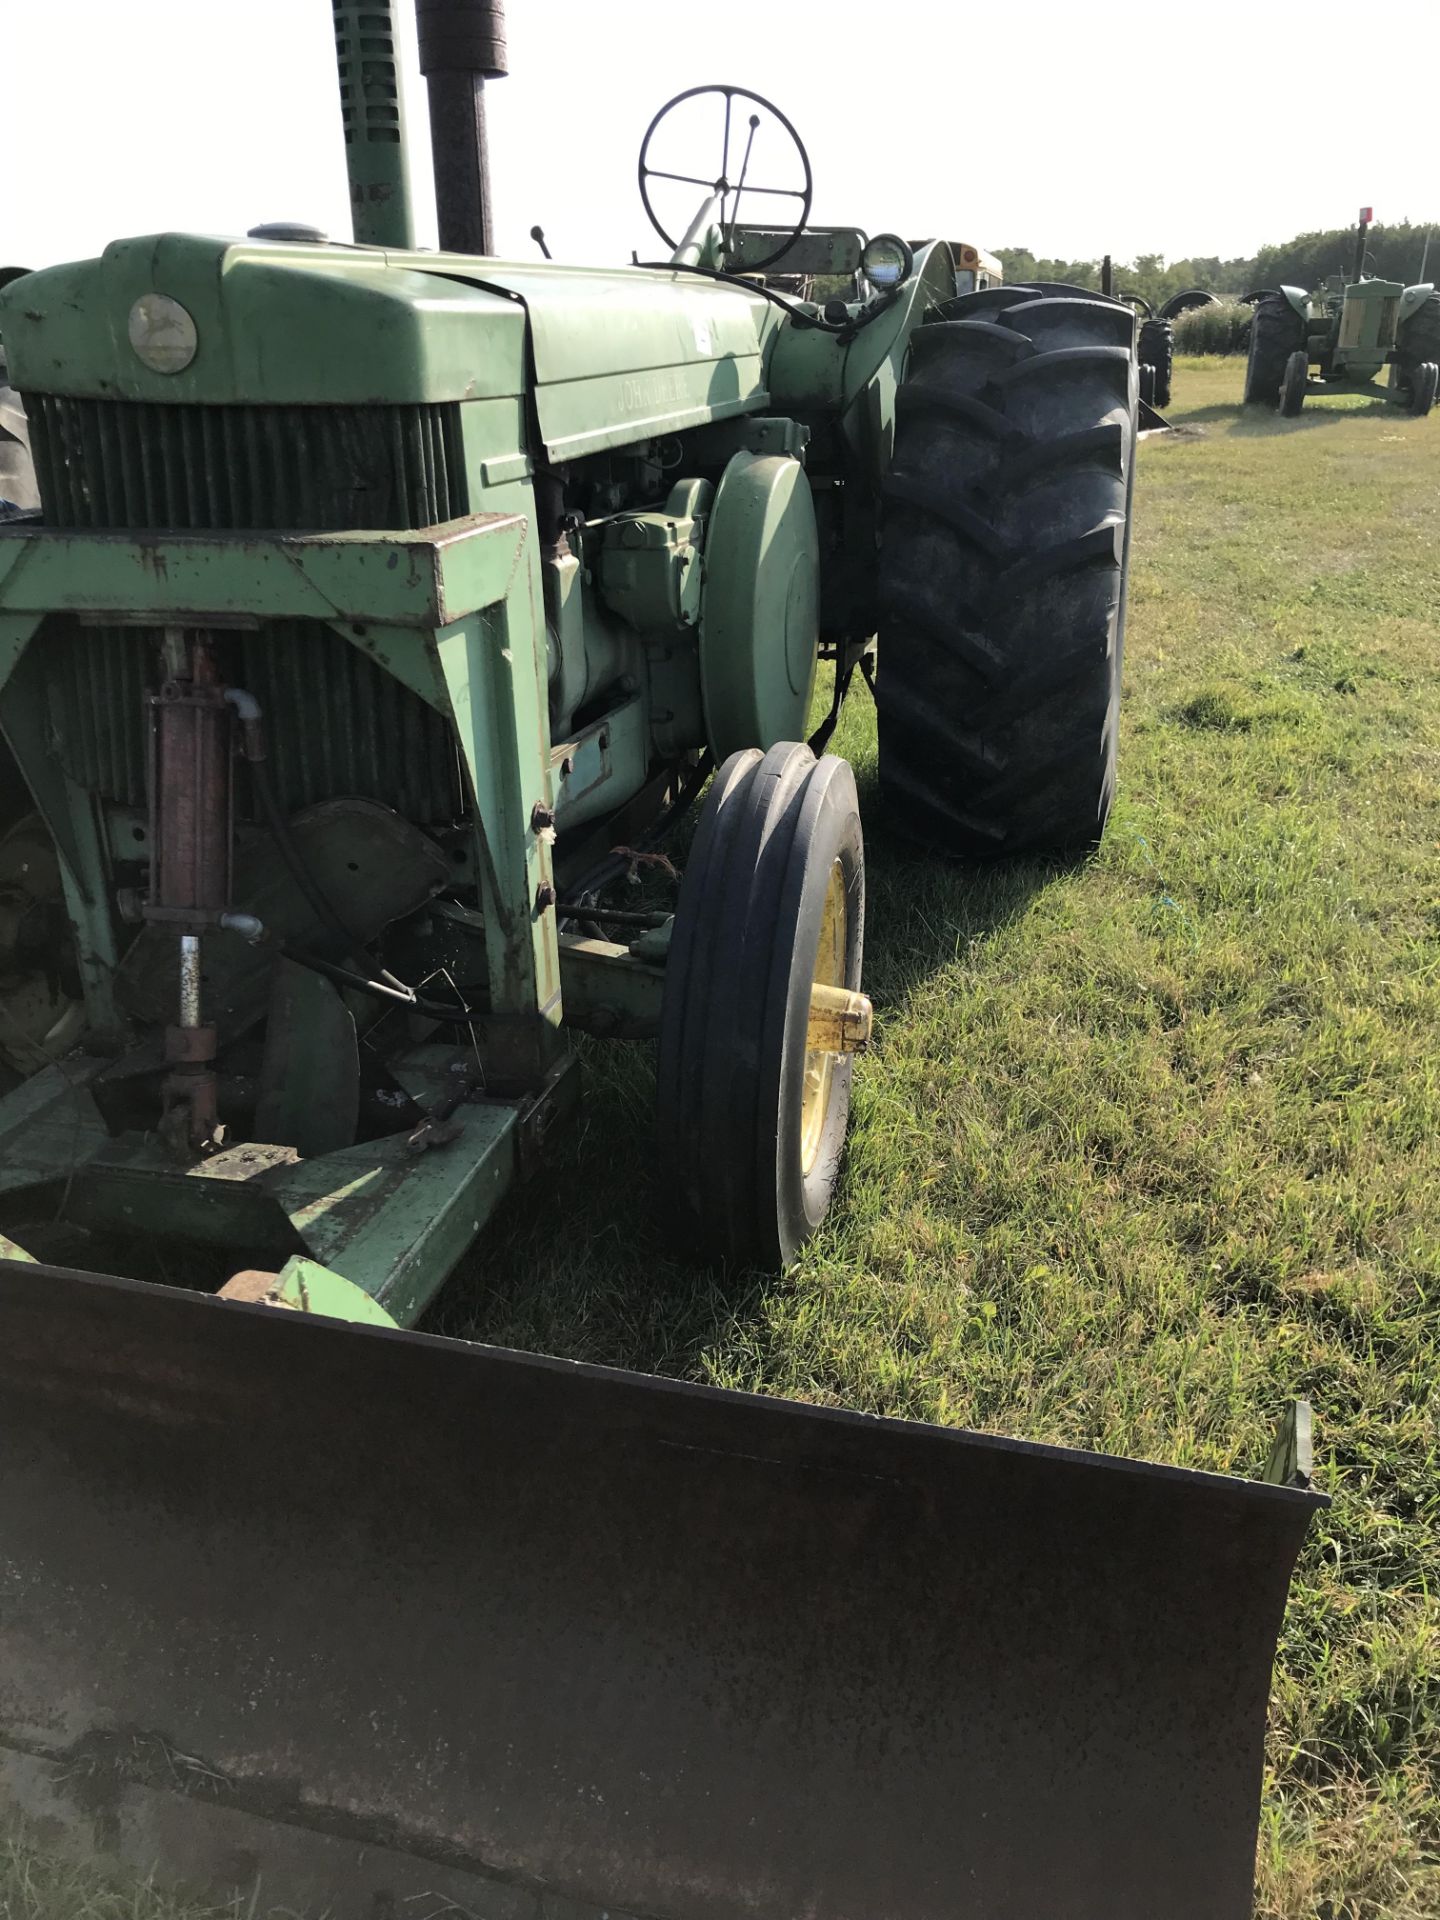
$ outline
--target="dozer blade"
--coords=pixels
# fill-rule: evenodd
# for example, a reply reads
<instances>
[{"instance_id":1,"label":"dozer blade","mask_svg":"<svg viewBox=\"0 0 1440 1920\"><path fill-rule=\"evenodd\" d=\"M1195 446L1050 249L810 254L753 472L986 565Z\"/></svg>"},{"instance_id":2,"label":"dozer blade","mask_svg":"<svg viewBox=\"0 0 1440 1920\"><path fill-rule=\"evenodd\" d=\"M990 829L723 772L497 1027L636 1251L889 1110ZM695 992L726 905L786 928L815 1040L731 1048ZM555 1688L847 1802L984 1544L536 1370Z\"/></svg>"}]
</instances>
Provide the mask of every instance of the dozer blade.
<instances>
[{"instance_id":1,"label":"dozer blade","mask_svg":"<svg viewBox=\"0 0 1440 1920\"><path fill-rule=\"evenodd\" d=\"M0 1765L10 1801L66 1822L82 1844L183 1881L241 1886L261 1915L311 1904L345 1918L459 1912L494 1920L637 1914L656 1920L1240 1920L1250 1912L1266 1698L1289 1577L1316 1495L709 1389L50 1269L6 1263L0 1270Z\"/></svg>"}]
</instances>

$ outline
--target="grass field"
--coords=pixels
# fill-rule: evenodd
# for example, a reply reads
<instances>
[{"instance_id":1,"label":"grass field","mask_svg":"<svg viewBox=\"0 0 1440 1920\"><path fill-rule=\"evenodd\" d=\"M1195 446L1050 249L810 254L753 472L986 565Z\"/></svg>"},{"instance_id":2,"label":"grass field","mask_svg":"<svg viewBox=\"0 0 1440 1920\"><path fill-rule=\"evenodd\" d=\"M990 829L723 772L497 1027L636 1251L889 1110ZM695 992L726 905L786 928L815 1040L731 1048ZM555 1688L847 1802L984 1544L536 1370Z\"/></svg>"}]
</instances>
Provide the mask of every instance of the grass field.
<instances>
[{"instance_id":1,"label":"grass field","mask_svg":"<svg viewBox=\"0 0 1440 1920\"><path fill-rule=\"evenodd\" d=\"M867 983L879 1009L879 1040L860 1071L848 1173L831 1223L790 1277L746 1285L697 1278L667 1259L647 1179L651 1070L646 1052L594 1052L584 1125L558 1181L518 1202L443 1305L442 1331L732 1385L1210 1468L1255 1472L1287 1396L1314 1400L1320 1480L1336 1502L1314 1527L1290 1608L1275 1689L1257 1881L1262 1920L1393 1920L1440 1915L1440 1490L1436 1463L1440 1314L1440 419L1417 423L1369 403L1314 402L1296 422L1239 417L1240 362L1179 361L1172 419L1199 431L1141 447L1120 802L1100 854L1079 869L945 870L886 840L874 788L873 711L855 701L838 744L859 767L870 823ZM150 1896L83 1885L19 1841L0 1887L4 1920L166 1920L177 1911Z\"/></svg>"}]
</instances>

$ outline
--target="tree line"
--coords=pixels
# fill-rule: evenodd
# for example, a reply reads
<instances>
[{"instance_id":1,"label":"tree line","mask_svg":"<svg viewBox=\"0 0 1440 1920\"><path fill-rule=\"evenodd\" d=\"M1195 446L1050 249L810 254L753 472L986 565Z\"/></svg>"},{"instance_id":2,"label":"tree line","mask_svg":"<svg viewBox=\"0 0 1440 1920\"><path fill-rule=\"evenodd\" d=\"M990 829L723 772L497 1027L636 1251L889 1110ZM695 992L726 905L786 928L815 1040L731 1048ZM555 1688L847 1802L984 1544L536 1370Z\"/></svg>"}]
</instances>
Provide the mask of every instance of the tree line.
<instances>
[{"instance_id":1,"label":"tree line","mask_svg":"<svg viewBox=\"0 0 1440 1920\"><path fill-rule=\"evenodd\" d=\"M1132 262L1114 262L1114 287L1118 293L1137 293L1156 306L1183 288L1202 287L1219 295L1234 297L1254 289L1289 284L1309 289L1334 272L1352 273L1354 261L1355 227L1302 234L1287 243L1264 247L1252 258L1195 257L1168 263L1162 254L1140 254ZM1367 237L1366 272L1408 284L1424 278L1440 283L1440 224L1406 222L1372 226ZM1007 281L1053 280L1096 289L1101 284L1100 260L1069 261L1035 256L1028 248L994 248L1003 265Z\"/></svg>"}]
</instances>

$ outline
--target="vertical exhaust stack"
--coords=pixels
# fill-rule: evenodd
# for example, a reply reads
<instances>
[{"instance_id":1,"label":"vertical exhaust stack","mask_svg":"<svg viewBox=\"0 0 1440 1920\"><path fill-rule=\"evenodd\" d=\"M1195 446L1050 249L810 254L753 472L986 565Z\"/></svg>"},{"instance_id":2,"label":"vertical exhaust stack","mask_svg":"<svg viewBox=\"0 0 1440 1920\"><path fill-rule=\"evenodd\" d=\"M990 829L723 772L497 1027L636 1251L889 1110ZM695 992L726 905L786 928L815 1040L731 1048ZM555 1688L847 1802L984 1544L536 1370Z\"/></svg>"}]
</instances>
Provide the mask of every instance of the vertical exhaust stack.
<instances>
[{"instance_id":1,"label":"vertical exhaust stack","mask_svg":"<svg viewBox=\"0 0 1440 1920\"><path fill-rule=\"evenodd\" d=\"M482 255L494 253L493 213L489 174L484 92L485 80L504 77L508 71L503 0L416 0L420 68L428 86L439 239L441 250Z\"/></svg>"},{"instance_id":2,"label":"vertical exhaust stack","mask_svg":"<svg viewBox=\"0 0 1440 1920\"><path fill-rule=\"evenodd\" d=\"M1357 282L1365 277L1365 260L1368 231L1373 217L1373 208L1365 207L1360 210L1357 235L1354 271L1354 278Z\"/></svg>"},{"instance_id":3,"label":"vertical exhaust stack","mask_svg":"<svg viewBox=\"0 0 1440 1920\"><path fill-rule=\"evenodd\" d=\"M402 88L391 0L333 0L337 64L352 209L353 238L358 244L409 250L415 246L414 212L409 177Z\"/></svg>"}]
</instances>

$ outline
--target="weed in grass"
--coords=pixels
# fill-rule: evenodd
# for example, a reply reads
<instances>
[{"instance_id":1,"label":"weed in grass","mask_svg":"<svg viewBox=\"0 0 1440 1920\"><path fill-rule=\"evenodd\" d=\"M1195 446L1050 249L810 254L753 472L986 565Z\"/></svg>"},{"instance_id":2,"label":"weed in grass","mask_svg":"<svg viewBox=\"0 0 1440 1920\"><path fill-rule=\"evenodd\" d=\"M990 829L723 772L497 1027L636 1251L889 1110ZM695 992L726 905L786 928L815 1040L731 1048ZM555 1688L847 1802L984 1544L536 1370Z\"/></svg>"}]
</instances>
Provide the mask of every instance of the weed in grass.
<instances>
[{"instance_id":1,"label":"weed in grass","mask_svg":"<svg viewBox=\"0 0 1440 1920\"><path fill-rule=\"evenodd\" d=\"M127 1883L62 1858L44 1846L39 1835L25 1826L0 1831L0 1920L263 1920L248 1901L230 1901L221 1905L195 1904L158 1891L151 1880Z\"/></svg>"},{"instance_id":2,"label":"weed in grass","mask_svg":"<svg viewBox=\"0 0 1440 1920\"><path fill-rule=\"evenodd\" d=\"M1175 351L1188 356L1242 354L1247 353L1252 309L1237 301L1222 301L1181 314L1174 323Z\"/></svg>"}]
</instances>

